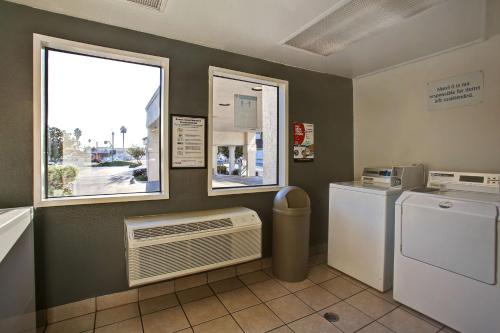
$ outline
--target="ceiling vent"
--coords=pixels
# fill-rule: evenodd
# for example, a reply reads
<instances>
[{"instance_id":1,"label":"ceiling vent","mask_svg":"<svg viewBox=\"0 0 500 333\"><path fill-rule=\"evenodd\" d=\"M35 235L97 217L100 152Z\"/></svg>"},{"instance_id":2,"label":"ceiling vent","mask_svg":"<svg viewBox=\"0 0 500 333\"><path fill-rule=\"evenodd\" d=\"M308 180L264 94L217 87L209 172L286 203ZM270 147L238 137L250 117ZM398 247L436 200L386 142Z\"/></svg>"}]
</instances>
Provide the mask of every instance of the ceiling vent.
<instances>
[{"instance_id":1,"label":"ceiling vent","mask_svg":"<svg viewBox=\"0 0 500 333\"><path fill-rule=\"evenodd\" d=\"M287 39L283 44L311 52L315 54L326 56L333 54L362 39L373 35L419 13L447 0L345 0L340 2L325 15L321 16Z\"/></svg>"},{"instance_id":2,"label":"ceiling vent","mask_svg":"<svg viewBox=\"0 0 500 333\"><path fill-rule=\"evenodd\" d=\"M168 0L125 0L132 3L137 4L143 7L156 10L162 12L165 8L167 1Z\"/></svg>"}]
</instances>

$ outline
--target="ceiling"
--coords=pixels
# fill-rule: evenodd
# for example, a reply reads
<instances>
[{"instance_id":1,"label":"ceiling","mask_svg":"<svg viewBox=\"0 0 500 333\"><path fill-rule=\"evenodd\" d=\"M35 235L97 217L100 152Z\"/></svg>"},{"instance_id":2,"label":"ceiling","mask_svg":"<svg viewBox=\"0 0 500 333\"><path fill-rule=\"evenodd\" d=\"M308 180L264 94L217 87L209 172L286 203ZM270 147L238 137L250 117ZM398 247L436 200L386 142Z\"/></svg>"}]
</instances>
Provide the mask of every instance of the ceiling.
<instances>
[{"instance_id":1,"label":"ceiling","mask_svg":"<svg viewBox=\"0 0 500 333\"><path fill-rule=\"evenodd\" d=\"M371 37L361 40L340 51L328 56L317 55L283 45L284 41L318 18L328 13L347 0L168 0L164 13L141 7L124 0L8 0L14 2L49 11L180 40L316 71L352 78L361 76L416 59L438 53L470 43L484 37L485 13L486 2L494 2L498 0L448 0L441 4L408 19Z\"/></svg>"}]
</instances>

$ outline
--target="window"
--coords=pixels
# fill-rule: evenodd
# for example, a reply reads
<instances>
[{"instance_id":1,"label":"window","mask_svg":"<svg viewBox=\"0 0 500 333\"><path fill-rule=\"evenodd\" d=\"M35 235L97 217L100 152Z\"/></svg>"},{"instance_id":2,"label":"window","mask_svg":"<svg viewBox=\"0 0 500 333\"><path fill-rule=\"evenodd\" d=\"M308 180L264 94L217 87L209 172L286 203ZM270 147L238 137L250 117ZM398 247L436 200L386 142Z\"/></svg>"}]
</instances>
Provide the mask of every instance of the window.
<instances>
[{"instance_id":1,"label":"window","mask_svg":"<svg viewBox=\"0 0 500 333\"><path fill-rule=\"evenodd\" d=\"M274 191L287 184L287 108L286 101L288 82L280 80L252 75L214 67L210 67L209 145L209 162L208 189L209 195L214 195L270 191Z\"/></svg>"},{"instance_id":2,"label":"window","mask_svg":"<svg viewBox=\"0 0 500 333\"><path fill-rule=\"evenodd\" d=\"M165 170L167 153L163 150L167 148L165 131L167 118L165 108L167 98L168 59L126 52L36 35L34 39L35 121L35 206L43 206L168 198L167 176Z\"/></svg>"}]
</instances>

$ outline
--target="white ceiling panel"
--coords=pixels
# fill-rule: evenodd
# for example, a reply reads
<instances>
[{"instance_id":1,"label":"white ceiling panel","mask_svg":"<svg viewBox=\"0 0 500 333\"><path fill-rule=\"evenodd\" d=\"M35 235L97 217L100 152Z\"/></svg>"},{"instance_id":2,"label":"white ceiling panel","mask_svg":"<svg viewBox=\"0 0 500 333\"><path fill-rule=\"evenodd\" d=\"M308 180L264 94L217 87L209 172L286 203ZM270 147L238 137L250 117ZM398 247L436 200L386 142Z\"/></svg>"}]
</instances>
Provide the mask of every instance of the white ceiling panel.
<instances>
[{"instance_id":1,"label":"white ceiling panel","mask_svg":"<svg viewBox=\"0 0 500 333\"><path fill-rule=\"evenodd\" d=\"M500 0L448 0L382 31L349 45L345 48L328 56L318 55L283 45L286 39L301 30L350 0L167 0L165 8L159 11L144 7L127 0L8 0L14 2L49 11L189 42L303 68L352 78L360 76L476 41L484 36L486 2L496 3ZM382 3L387 0L370 0Z\"/></svg>"}]
</instances>

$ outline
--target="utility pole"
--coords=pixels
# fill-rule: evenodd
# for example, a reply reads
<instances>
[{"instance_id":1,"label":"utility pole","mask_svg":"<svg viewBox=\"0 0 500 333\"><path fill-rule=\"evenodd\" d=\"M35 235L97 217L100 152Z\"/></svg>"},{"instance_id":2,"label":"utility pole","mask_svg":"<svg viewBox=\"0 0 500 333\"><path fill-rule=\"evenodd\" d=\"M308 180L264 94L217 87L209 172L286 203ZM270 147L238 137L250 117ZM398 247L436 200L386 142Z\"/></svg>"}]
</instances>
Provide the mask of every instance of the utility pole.
<instances>
[{"instance_id":1,"label":"utility pole","mask_svg":"<svg viewBox=\"0 0 500 333\"><path fill-rule=\"evenodd\" d=\"M115 134L113 130L112 135L112 145L111 150L112 148L111 152L112 162L114 161L114 152L115 154L114 147L114 138Z\"/></svg>"}]
</instances>

